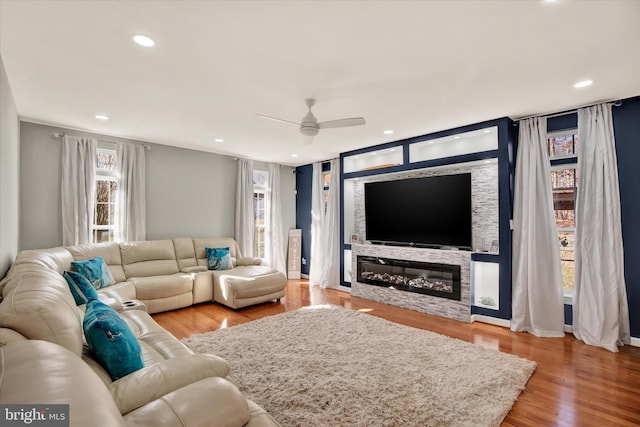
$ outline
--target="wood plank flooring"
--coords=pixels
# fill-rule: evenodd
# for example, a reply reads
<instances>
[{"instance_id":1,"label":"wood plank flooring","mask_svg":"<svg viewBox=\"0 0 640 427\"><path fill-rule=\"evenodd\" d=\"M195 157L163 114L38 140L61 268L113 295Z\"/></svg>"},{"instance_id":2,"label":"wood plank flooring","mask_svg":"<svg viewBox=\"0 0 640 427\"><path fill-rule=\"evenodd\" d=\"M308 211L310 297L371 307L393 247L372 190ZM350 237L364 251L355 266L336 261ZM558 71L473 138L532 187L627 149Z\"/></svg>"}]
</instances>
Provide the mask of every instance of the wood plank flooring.
<instances>
[{"instance_id":1,"label":"wood plank flooring","mask_svg":"<svg viewBox=\"0 0 640 427\"><path fill-rule=\"evenodd\" d=\"M307 305L332 304L363 311L397 323L431 331L516 355L536 362L538 366L511 411L505 419L503 426L640 426L640 347L623 346L618 354L584 344L568 334L563 338L538 338L526 333L513 333L507 328L480 323L468 324L350 296L348 292L322 289L317 286L310 287L305 280L288 282L285 298L279 303L272 302L234 311L217 304L206 303L183 309L152 315L157 322L180 339L195 334L233 326L264 317L298 309Z\"/></svg>"}]
</instances>

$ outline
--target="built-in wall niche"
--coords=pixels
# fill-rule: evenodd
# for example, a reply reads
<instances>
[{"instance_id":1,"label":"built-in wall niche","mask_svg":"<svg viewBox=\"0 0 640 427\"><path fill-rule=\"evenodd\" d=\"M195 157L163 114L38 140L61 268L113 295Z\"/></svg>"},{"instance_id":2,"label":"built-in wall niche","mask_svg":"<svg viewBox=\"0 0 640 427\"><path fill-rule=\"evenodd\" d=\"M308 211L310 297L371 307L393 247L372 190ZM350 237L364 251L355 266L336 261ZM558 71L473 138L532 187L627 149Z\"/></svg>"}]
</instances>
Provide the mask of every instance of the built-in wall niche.
<instances>
[{"instance_id":1,"label":"built-in wall niche","mask_svg":"<svg viewBox=\"0 0 640 427\"><path fill-rule=\"evenodd\" d=\"M412 170L390 174L382 174L344 180L344 203L343 207L344 219L344 243L350 245L352 236L357 236L361 244L367 241L366 229L365 195L364 186L366 182L397 180L442 175L447 175L463 173L471 173L472 207L472 224L473 250L486 251L491 243L499 241L499 207L498 184L498 168L497 159L484 160L445 166ZM498 252L500 248L494 247L491 252Z\"/></svg>"},{"instance_id":2,"label":"built-in wall niche","mask_svg":"<svg viewBox=\"0 0 640 427\"><path fill-rule=\"evenodd\" d=\"M500 306L499 291L499 263L473 261L471 273L472 277L472 304L476 306L494 310L498 310Z\"/></svg>"},{"instance_id":3,"label":"built-in wall niche","mask_svg":"<svg viewBox=\"0 0 640 427\"><path fill-rule=\"evenodd\" d=\"M498 146L498 136L497 127L492 127L481 129L433 139L409 144L409 162L413 163L443 158L486 151L497 150Z\"/></svg>"},{"instance_id":4,"label":"built-in wall niche","mask_svg":"<svg viewBox=\"0 0 640 427\"><path fill-rule=\"evenodd\" d=\"M403 164L403 146L398 146L384 149L374 150L369 152L348 156L344 158L343 163L344 173L349 173L383 168L397 166Z\"/></svg>"}]
</instances>

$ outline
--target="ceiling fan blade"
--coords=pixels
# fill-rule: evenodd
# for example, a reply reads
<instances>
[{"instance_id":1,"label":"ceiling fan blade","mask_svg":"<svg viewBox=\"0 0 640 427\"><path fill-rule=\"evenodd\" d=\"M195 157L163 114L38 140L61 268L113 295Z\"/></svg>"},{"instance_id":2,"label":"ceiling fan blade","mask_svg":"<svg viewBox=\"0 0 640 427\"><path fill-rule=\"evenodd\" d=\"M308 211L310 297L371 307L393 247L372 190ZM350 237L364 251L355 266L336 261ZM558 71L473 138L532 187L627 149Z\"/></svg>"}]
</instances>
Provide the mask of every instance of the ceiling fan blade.
<instances>
[{"instance_id":1,"label":"ceiling fan blade","mask_svg":"<svg viewBox=\"0 0 640 427\"><path fill-rule=\"evenodd\" d=\"M366 123L365 119L361 117L351 118L326 121L318 123L319 129L329 128L333 128L354 126L363 125Z\"/></svg>"},{"instance_id":2,"label":"ceiling fan blade","mask_svg":"<svg viewBox=\"0 0 640 427\"><path fill-rule=\"evenodd\" d=\"M295 125L300 126L300 123L295 122L287 120L276 118L260 114L256 113L256 116L270 120L276 121L279 122L294 124Z\"/></svg>"}]
</instances>

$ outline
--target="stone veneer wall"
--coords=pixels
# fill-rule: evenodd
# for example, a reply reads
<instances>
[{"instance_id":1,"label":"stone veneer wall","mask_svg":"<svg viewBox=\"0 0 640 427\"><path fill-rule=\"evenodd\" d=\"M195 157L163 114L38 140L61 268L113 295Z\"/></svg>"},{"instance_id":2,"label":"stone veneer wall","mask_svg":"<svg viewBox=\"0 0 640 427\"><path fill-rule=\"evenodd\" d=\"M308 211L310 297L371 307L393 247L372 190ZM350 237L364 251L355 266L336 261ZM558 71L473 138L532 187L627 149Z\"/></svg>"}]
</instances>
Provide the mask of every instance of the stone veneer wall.
<instances>
[{"instance_id":1,"label":"stone veneer wall","mask_svg":"<svg viewBox=\"0 0 640 427\"><path fill-rule=\"evenodd\" d=\"M471 252L450 250L444 250L365 244L353 244L352 249L352 272L351 295L418 311L441 316L465 322L471 322L470 268L471 262ZM364 256L383 257L397 259L457 265L461 266L461 300L457 301L444 298L382 287L358 282L357 277L357 255Z\"/></svg>"},{"instance_id":2,"label":"stone veneer wall","mask_svg":"<svg viewBox=\"0 0 640 427\"><path fill-rule=\"evenodd\" d=\"M366 228L364 202L364 186L365 182L385 181L462 173L471 173L472 197L472 224L473 246L474 250L489 250L492 241L499 241L499 208L498 185L498 166L495 161L488 164L483 163L463 164L389 174L376 175L354 180L354 197L353 204L354 224L353 231L346 230L347 233L357 233L362 241L366 240Z\"/></svg>"}]
</instances>

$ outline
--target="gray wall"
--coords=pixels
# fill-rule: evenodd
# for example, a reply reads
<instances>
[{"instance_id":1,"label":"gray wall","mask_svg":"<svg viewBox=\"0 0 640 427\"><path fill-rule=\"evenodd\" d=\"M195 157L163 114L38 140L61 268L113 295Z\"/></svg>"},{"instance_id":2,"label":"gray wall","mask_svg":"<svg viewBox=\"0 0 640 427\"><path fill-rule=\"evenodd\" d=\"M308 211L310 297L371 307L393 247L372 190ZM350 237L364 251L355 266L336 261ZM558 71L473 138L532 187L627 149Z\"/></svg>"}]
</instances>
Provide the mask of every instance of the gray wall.
<instances>
[{"instance_id":1,"label":"gray wall","mask_svg":"<svg viewBox=\"0 0 640 427\"><path fill-rule=\"evenodd\" d=\"M233 157L142 142L25 122L21 122L21 146L20 249L45 248L60 245L62 241L60 195L60 141L51 135L56 132L64 132L70 135L96 138L100 141L138 143L151 147L146 153L147 197L147 240L180 237L211 237L234 236L236 179L237 163ZM283 223L284 233L295 226L295 178L287 166L281 174L283 198Z\"/></svg>"},{"instance_id":2,"label":"gray wall","mask_svg":"<svg viewBox=\"0 0 640 427\"><path fill-rule=\"evenodd\" d=\"M15 258L19 247L19 153L20 136L19 131L19 121L15 104L1 57L0 58L0 278L3 277Z\"/></svg>"}]
</instances>

